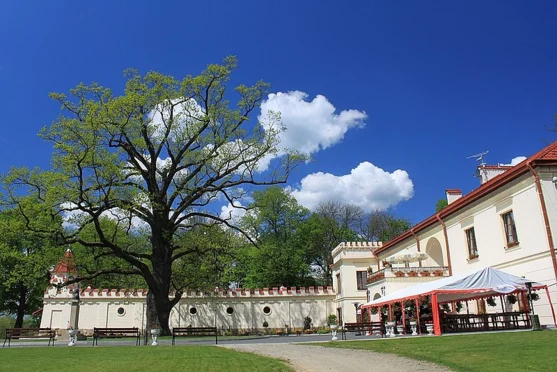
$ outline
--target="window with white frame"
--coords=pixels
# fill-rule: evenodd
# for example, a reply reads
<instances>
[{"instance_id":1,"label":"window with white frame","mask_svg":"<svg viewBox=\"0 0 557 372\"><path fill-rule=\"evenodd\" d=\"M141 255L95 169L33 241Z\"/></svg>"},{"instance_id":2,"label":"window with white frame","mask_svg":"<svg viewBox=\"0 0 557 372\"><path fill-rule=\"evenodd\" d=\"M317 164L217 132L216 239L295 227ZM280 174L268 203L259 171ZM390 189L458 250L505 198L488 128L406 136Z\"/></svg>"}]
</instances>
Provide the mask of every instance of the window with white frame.
<instances>
[{"instance_id":1,"label":"window with white frame","mask_svg":"<svg viewBox=\"0 0 557 372\"><path fill-rule=\"evenodd\" d=\"M465 231L467 241L468 255L469 259L477 258L479 256L477 246L474 227L473 227L466 230Z\"/></svg>"},{"instance_id":2,"label":"window with white frame","mask_svg":"<svg viewBox=\"0 0 557 372\"><path fill-rule=\"evenodd\" d=\"M501 215L503 222L506 241L508 248L515 246L519 244L516 227L512 209L511 211L505 213Z\"/></svg>"}]
</instances>

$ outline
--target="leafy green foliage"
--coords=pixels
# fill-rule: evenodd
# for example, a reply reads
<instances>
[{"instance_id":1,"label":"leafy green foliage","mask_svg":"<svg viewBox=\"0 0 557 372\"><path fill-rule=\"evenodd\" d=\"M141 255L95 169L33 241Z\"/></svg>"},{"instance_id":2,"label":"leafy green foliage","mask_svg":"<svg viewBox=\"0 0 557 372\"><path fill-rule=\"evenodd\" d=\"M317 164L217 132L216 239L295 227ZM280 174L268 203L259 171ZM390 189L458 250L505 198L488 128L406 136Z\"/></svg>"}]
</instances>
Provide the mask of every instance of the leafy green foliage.
<instances>
[{"instance_id":1,"label":"leafy green foliage","mask_svg":"<svg viewBox=\"0 0 557 372\"><path fill-rule=\"evenodd\" d=\"M25 316L42 306L42 299L44 291L48 284L49 276L49 270L61 256L63 251L52 239L44 238L26 229L26 221L19 209L5 209L0 212L0 265L1 269L0 274L0 313L11 314L16 316L15 326L21 327ZM35 203L30 199L23 199L22 203L28 210L34 210L34 218L37 224L49 224L51 229L60 228L60 221L50 221L39 203Z\"/></svg>"},{"instance_id":2,"label":"leafy green foliage","mask_svg":"<svg viewBox=\"0 0 557 372\"><path fill-rule=\"evenodd\" d=\"M395 217L393 214L387 211L375 211L366 216L363 220L363 223L360 229L360 235L367 241L380 241L384 242L388 241L410 229L411 225L407 219Z\"/></svg>"},{"instance_id":3,"label":"leafy green foliage","mask_svg":"<svg viewBox=\"0 0 557 372\"><path fill-rule=\"evenodd\" d=\"M274 186L253 193L254 202L251 206L254 210L243 217L242 225L258 244L247 247L240 257L238 264L244 270L244 277L240 280L243 287L269 287L282 285L287 286L309 285L314 283L311 267L314 258L309 256L301 236L301 228L309 215L309 211L298 204L295 198L282 188Z\"/></svg>"},{"instance_id":4,"label":"leafy green foliage","mask_svg":"<svg viewBox=\"0 0 557 372\"><path fill-rule=\"evenodd\" d=\"M301 236L303 240L309 256L313 258L312 264L319 268L316 274L320 284L327 286L332 284L332 273L330 265L333 263L331 252L339 243L346 241L354 241L359 239L355 231L345 225L334 217L323 213L315 212L301 227Z\"/></svg>"},{"instance_id":5,"label":"leafy green foliage","mask_svg":"<svg viewBox=\"0 0 557 372\"><path fill-rule=\"evenodd\" d=\"M437 214L438 213L442 210L448 206L448 203L446 199L439 199L436 204L435 210Z\"/></svg>"}]
</instances>

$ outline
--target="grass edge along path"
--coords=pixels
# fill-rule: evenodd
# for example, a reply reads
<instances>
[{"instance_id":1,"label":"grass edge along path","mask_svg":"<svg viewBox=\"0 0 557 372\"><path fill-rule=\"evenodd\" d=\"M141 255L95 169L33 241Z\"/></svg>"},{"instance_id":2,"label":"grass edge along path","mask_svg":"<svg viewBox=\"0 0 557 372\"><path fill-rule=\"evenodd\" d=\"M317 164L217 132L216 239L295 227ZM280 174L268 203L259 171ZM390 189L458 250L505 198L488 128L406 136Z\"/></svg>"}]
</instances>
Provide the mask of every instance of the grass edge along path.
<instances>
[{"instance_id":1,"label":"grass edge along path","mask_svg":"<svg viewBox=\"0 0 557 372\"><path fill-rule=\"evenodd\" d=\"M503 372L514 371L548 371L557 368L557 356L555 349L557 342L557 331L547 331L539 332L526 331L522 332L507 332L484 334L475 334L435 337L422 337L398 339L359 341L341 341L319 344L312 344L327 347L368 350L380 353L387 353L430 362L448 367L459 372L470 372L499 371Z\"/></svg>"},{"instance_id":2,"label":"grass edge along path","mask_svg":"<svg viewBox=\"0 0 557 372\"><path fill-rule=\"evenodd\" d=\"M262 371L293 372L292 368L283 361L250 353L240 352L213 346L159 346L155 347L141 346L118 346L104 347L98 347L50 348L46 347L20 348L6 348L0 349L0 371L58 371L62 368L81 371L117 370L126 371L164 371L177 370L200 371Z\"/></svg>"}]
</instances>

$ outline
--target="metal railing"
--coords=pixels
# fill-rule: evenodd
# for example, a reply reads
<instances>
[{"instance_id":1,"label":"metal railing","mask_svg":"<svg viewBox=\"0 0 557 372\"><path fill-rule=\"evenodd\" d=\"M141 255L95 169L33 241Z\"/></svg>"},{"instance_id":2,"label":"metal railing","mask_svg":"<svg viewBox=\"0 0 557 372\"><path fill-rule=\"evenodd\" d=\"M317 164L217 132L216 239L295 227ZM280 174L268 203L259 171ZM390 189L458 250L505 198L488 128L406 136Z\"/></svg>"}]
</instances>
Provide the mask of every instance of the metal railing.
<instances>
[{"instance_id":1,"label":"metal railing","mask_svg":"<svg viewBox=\"0 0 557 372\"><path fill-rule=\"evenodd\" d=\"M403 277L434 276L443 277L448 276L448 267L442 266L444 267L390 267L381 269L372 273L368 273L367 278L367 284L369 284L382 280L386 278L399 277Z\"/></svg>"}]
</instances>

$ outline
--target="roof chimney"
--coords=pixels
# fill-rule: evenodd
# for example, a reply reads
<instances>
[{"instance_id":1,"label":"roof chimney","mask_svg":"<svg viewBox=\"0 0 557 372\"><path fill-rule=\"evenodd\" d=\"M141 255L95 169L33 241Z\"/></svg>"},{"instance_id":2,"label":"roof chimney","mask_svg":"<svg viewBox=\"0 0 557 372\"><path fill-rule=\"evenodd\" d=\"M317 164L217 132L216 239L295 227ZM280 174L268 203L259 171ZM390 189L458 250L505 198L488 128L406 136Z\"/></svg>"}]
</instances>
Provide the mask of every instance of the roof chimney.
<instances>
[{"instance_id":1,"label":"roof chimney","mask_svg":"<svg viewBox=\"0 0 557 372\"><path fill-rule=\"evenodd\" d=\"M446 192L447 203L450 204L458 199L462 197L462 191L459 189L447 189Z\"/></svg>"},{"instance_id":2,"label":"roof chimney","mask_svg":"<svg viewBox=\"0 0 557 372\"><path fill-rule=\"evenodd\" d=\"M481 185L482 184L503 173L513 167L512 166L499 164L497 165L478 165L475 176L480 178Z\"/></svg>"}]
</instances>

